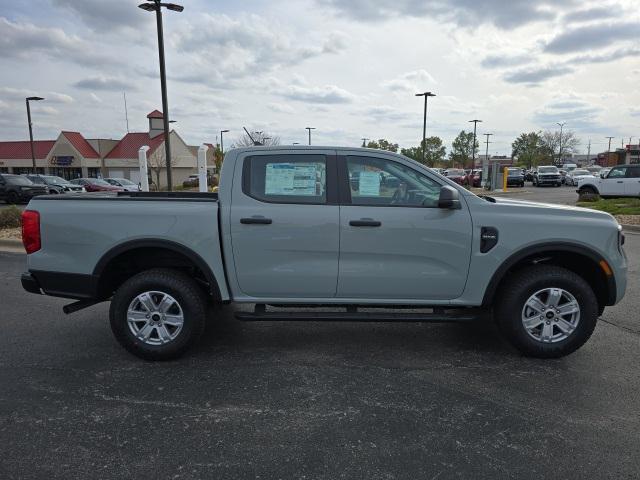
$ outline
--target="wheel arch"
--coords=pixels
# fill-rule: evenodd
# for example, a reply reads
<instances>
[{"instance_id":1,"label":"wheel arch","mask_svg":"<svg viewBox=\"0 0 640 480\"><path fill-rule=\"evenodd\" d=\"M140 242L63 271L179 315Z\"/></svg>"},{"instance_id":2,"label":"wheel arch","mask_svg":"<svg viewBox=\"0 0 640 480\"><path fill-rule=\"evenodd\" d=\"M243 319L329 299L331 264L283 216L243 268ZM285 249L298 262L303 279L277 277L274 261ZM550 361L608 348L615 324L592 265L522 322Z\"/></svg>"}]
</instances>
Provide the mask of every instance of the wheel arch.
<instances>
[{"instance_id":1,"label":"wheel arch","mask_svg":"<svg viewBox=\"0 0 640 480\"><path fill-rule=\"evenodd\" d=\"M482 306L490 306L493 302L497 292L504 281L514 272L529 265L549 263L566 268L581 276L589 283L595 294L601 308L615 303L616 295L616 284L614 274L607 275L599 262L606 261L601 254L585 246L568 242L551 242L544 244L526 247L514 253L504 261L494 273L485 291Z\"/></svg>"},{"instance_id":2,"label":"wheel arch","mask_svg":"<svg viewBox=\"0 0 640 480\"><path fill-rule=\"evenodd\" d=\"M221 294L217 280L213 272L205 260L196 252L184 245L170 240L154 239L137 239L122 243L110 249L100 258L93 271L94 277L98 279L97 286L97 296L101 298L108 298L118 286L135 274L148 269L163 267L191 270L195 277L203 286L205 291L216 301L221 301Z\"/></svg>"}]
</instances>

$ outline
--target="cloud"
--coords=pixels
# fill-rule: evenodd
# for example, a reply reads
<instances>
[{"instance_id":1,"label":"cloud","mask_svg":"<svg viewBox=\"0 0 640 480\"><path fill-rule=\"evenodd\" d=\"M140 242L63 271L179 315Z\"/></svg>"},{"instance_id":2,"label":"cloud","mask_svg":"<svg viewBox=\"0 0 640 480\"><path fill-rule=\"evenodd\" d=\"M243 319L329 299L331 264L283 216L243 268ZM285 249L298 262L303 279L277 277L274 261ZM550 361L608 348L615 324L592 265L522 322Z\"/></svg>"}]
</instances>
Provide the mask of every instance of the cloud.
<instances>
[{"instance_id":1,"label":"cloud","mask_svg":"<svg viewBox=\"0 0 640 480\"><path fill-rule=\"evenodd\" d=\"M128 0L53 0L54 5L68 10L79 16L83 23L91 29L103 34L113 30L119 30L126 27L139 29L146 24L140 21L144 18L145 12L137 8L137 4L142 2L132 2Z\"/></svg>"},{"instance_id":2,"label":"cloud","mask_svg":"<svg viewBox=\"0 0 640 480\"><path fill-rule=\"evenodd\" d=\"M133 84L115 77L99 76L94 76L83 79L75 83L74 86L81 89L99 91L113 91L134 90L136 89Z\"/></svg>"},{"instance_id":3,"label":"cloud","mask_svg":"<svg viewBox=\"0 0 640 480\"><path fill-rule=\"evenodd\" d=\"M371 121L378 122L392 121L393 122L408 121L415 116L414 114L399 110L393 107L381 105L382 106L375 106L368 108L361 112L355 113L354 114Z\"/></svg>"},{"instance_id":4,"label":"cloud","mask_svg":"<svg viewBox=\"0 0 640 480\"><path fill-rule=\"evenodd\" d=\"M13 22L0 16L0 58L33 59L33 54L41 54L58 60L69 61L84 66L94 66L120 63L115 60L87 47L87 42L74 35L69 35L59 28L40 27L30 23Z\"/></svg>"},{"instance_id":5,"label":"cloud","mask_svg":"<svg viewBox=\"0 0 640 480\"><path fill-rule=\"evenodd\" d=\"M492 68L509 67L520 66L524 64L532 62L532 56L528 53L523 53L519 54L497 54L487 55L480 63L483 68Z\"/></svg>"},{"instance_id":6,"label":"cloud","mask_svg":"<svg viewBox=\"0 0 640 480\"><path fill-rule=\"evenodd\" d=\"M572 94L558 96L553 99L534 112L532 116L532 121L539 125L545 126L554 125L558 122L568 121L567 128L583 130L585 129L598 130L601 126L598 120L599 115L603 112L603 108L597 105L593 105L578 95Z\"/></svg>"},{"instance_id":7,"label":"cloud","mask_svg":"<svg viewBox=\"0 0 640 480\"><path fill-rule=\"evenodd\" d=\"M628 48L623 48L599 54L590 54L578 56L569 59L566 63L571 64L600 63L605 63L615 61L623 58L636 56L640 56L640 47L630 47Z\"/></svg>"},{"instance_id":8,"label":"cloud","mask_svg":"<svg viewBox=\"0 0 640 480\"><path fill-rule=\"evenodd\" d=\"M551 78L568 74L573 72L575 69L569 66L559 64L561 65L553 65L529 67L509 72L504 75L503 78L506 82L520 84L537 85Z\"/></svg>"},{"instance_id":9,"label":"cloud","mask_svg":"<svg viewBox=\"0 0 640 480\"><path fill-rule=\"evenodd\" d=\"M47 91L37 91L25 89L18 89L10 87L0 87L0 98L9 101L17 101L24 102L25 98L31 96L40 96L44 97L47 103L60 104L66 104L71 103L75 100L71 96L62 93Z\"/></svg>"},{"instance_id":10,"label":"cloud","mask_svg":"<svg viewBox=\"0 0 640 480\"><path fill-rule=\"evenodd\" d=\"M600 6L587 9L575 11L568 13L563 17L563 21L568 23L579 22L585 22L593 20L602 20L602 19L615 17L619 15L617 7L611 6Z\"/></svg>"},{"instance_id":11,"label":"cloud","mask_svg":"<svg viewBox=\"0 0 640 480\"><path fill-rule=\"evenodd\" d=\"M393 91L409 92L414 93L422 92L431 87L437 85L437 81L424 69L417 70L405 73L393 79L384 82L380 85Z\"/></svg>"},{"instance_id":12,"label":"cloud","mask_svg":"<svg viewBox=\"0 0 640 480\"><path fill-rule=\"evenodd\" d=\"M621 41L640 39L640 29L637 22L614 22L584 26L564 31L556 36L544 46L544 51L548 53L561 54L584 51L590 49L600 49Z\"/></svg>"},{"instance_id":13,"label":"cloud","mask_svg":"<svg viewBox=\"0 0 640 480\"><path fill-rule=\"evenodd\" d=\"M276 92L283 97L295 101L324 104L344 104L353 102L356 97L351 93L335 85L315 86L289 85L280 92Z\"/></svg>"},{"instance_id":14,"label":"cloud","mask_svg":"<svg viewBox=\"0 0 640 480\"><path fill-rule=\"evenodd\" d=\"M339 0L316 0L323 6L327 6L358 21L382 21L394 18L406 17L430 18L465 27L486 23L494 25L502 29L510 30L531 22L552 20L557 16L550 8L556 4L551 1L537 0L511 0L507 2L500 0L487 0L480 2L476 0L353 0L349 1ZM567 1L574 4L573 0Z\"/></svg>"},{"instance_id":15,"label":"cloud","mask_svg":"<svg viewBox=\"0 0 640 480\"><path fill-rule=\"evenodd\" d=\"M640 108L632 108L629 110L629 114L634 117L640 117Z\"/></svg>"},{"instance_id":16,"label":"cloud","mask_svg":"<svg viewBox=\"0 0 640 480\"><path fill-rule=\"evenodd\" d=\"M291 106L286 104L280 103L272 103L274 102L267 104L267 107L271 110L277 113L280 113L293 114L295 111Z\"/></svg>"}]
</instances>

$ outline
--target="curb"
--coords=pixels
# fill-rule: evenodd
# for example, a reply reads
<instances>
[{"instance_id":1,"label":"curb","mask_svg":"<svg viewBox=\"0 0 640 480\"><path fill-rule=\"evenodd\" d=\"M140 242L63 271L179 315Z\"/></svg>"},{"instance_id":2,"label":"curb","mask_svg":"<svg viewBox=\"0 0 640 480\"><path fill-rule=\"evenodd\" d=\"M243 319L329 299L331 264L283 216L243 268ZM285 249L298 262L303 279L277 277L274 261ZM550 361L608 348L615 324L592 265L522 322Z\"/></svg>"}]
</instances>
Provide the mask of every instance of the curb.
<instances>
[{"instance_id":1,"label":"curb","mask_svg":"<svg viewBox=\"0 0 640 480\"><path fill-rule=\"evenodd\" d=\"M640 225L633 225L621 224L623 231L630 232L636 232L640 233Z\"/></svg>"},{"instance_id":2,"label":"curb","mask_svg":"<svg viewBox=\"0 0 640 480\"><path fill-rule=\"evenodd\" d=\"M21 240L5 239L0 239L0 251L10 252L14 253L18 251L24 252L24 248Z\"/></svg>"}]
</instances>

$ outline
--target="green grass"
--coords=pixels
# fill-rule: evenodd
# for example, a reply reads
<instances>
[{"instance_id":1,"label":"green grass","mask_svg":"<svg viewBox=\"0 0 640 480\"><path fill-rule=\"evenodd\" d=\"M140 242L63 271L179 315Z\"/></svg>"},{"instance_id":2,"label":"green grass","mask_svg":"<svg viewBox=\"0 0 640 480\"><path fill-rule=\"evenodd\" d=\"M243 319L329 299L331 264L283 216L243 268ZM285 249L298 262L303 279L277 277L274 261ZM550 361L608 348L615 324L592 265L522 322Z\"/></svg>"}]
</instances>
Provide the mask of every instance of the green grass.
<instances>
[{"instance_id":1,"label":"green grass","mask_svg":"<svg viewBox=\"0 0 640 480\"><path fill-rule=\"evenodd\" d=\"M640 215L640 199L636 198L616 198L614 199L598 199L594 201L586 201L578 202L576 206L600 210L615 215Z\"/></svg>"}]
</instances>

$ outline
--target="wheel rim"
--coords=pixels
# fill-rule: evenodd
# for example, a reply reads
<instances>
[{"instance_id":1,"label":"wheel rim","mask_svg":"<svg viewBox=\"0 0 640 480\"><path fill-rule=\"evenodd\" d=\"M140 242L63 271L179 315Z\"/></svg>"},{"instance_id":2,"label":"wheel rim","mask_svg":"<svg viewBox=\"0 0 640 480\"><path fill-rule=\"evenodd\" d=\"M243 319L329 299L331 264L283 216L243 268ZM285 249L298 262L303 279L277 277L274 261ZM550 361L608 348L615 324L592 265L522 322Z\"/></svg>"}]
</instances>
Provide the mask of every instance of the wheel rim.
<instances>
[{"instance_id":1,"label":"wheel rim","mask_svg":"<svg viewBox=\"0 0 640 480\"><path fill-rule=\"evenodd\" d=\"M571 293L561 288L546 288L536 292L526 301L522 311L522 323L529 336L542 343L555 343L567 339L577 328L580 318L580 305Z\"/></svg>"},{"instance_id":2,"label":"wheel rim","mask_svg":"<svg viewBox=\"0 0 640 480\"><path fill-rule=\"evenodd\" d=\"M150 345L165 345L174 340L181 332L184 322L184 315L182 307L171 295L160 291L147 291L136 296L130 304L127 311L127 323L132 334L141 341Z\"/></svg>"}]
</instances>

